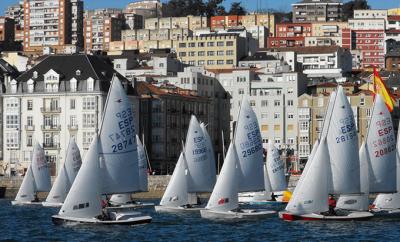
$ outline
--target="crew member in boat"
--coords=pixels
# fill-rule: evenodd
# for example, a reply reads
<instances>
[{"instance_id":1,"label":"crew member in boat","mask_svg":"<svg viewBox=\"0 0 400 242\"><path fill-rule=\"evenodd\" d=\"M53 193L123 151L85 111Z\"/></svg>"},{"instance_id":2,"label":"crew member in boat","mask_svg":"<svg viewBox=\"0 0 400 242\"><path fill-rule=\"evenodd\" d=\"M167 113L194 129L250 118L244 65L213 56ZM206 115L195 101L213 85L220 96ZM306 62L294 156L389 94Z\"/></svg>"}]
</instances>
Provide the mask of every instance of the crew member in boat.
<instances>
[{"instance_id":1,"label":"crew member in boat","mask_svg":"<svg viewBox=\"0 0 400 242\"><path fill-rule=\"evenodd\" d=\"M278 201L275 199L279 196L277 195L275 195L272 191L271 195L271 199L268 201Z\"/></svg>"},{"instance_id":2,"label":"crew member in boat","mask_svg":"<svg viewBox=\"0 0 400 242\"><path fill-rule=\"evenodd\" d=\"M329 211L329 215L331 216L335 216L336 214L335 210L336 206L336 201L333 195L331 194L330 194L328 199Z\"/></svg>"},{"instance_id":3,"label":"crew member in boat","mask_svg":"<svg viewBox=\"0 0 400 242\"><path fill-rule=\"evenodd\" d=\"M34 195L34 200L31 202L39 202L39 199L37 194Z\"/></svg>"}]
</instances>

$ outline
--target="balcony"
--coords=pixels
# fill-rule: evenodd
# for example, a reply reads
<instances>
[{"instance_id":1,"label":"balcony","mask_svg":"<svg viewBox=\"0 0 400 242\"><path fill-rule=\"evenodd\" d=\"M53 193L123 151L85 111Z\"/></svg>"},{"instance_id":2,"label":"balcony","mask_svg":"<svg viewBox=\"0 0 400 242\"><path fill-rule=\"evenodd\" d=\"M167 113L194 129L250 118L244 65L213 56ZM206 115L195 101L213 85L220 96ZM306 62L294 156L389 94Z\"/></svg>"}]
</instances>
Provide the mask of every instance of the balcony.
<instances>
[{"instance_id":1,"label":"balcony","mask_svg":"<svg viewBox=\"0 0 400 242\"><path fill-rule=\"evenodd\" d=\"M43 107L40 109L42 113L61 113L61 108L59 107Z\"/></svg>"},{"instance_id":2,"label":"balcony","mask_svg":"<svg viewBox=\"0 0 400 242\"><path fill-rule=\"evenodd\" d=\"M61 129L61 125L41 125L42 132L43 131L60 131Z\"/></svg>"},{"instance_id":3,"label":"balcony","mask_svg":"<svg viewBox=\"0 0 400 242\"><path fill-rule=\"evenodd\" d=\"M78 130L78 125L74 124L75 125L68 125L68 130L70 131L74 131Z\"/></svg>"},{"instance_id":4,"label":"balcony","mask_svg":"<svg viewBox=\"0 0 400 242\"><path fill-rule=\"evenodd\" d=\"M55 149L60 149L60 145L59 143L55 143L51 142L49 143L43 143L43 148L46 149L52 149L57 150Z\"/></svg>"},{"instance_id":5,"label":"balcony","mask_svg":"<svg viewBox=\"0 0 400 242\"><path fill-rule=\"evenodd\" d=\"M35 130L35 126L33 125L25 125L25 130L28 131L34 131Z\"/></svg>"}]
</instances>

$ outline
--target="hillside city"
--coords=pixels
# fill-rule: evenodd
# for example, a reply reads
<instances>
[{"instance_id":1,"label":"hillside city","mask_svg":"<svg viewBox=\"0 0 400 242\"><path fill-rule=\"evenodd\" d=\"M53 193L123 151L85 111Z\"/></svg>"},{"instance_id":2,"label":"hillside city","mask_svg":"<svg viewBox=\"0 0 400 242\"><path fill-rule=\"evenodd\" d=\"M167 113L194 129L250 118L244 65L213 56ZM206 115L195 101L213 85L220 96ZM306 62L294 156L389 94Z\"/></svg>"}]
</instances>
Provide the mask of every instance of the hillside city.
<instances>
[{"instance_id":1,"label":"hillside city","mask_svg":"<svg viewBox=\"0 0 400 242\"><path fill-rule=\"evenodd\" d=\"M0 18L0 123L0 175L13 176L24 174L30 163L35 140L43 145L53 177L63 162L70 137L74 137L84 157L100 125L108 90L114 74L120 79L133 105L137 132L148 152L152 174L171 174L179 157L192 114L206 124L213 143L219 169L222 165L223 156L233 136L241 102L245 96L258 117L264 149L270 141L278 148L289 173L296 174L301 172L322 129L330 93L343 86L353 110L359 141L365 137L373 106L372 76L375 68L395 97L400 96L400 9L370 9L366 1L314 0L301 0L291 5L291 13L264 10L248 11L238 3L233 3L230 10L220 7L221 1L215 1L214 9L207 6L178 8L179 0L163 3L158 0L145 0L132 2L123 9L115 8L84 10L84 0L25 0L8 7L4 16ZM391 116L397 131L400 114L397 101Z\"/></svg>"}]
</instances>

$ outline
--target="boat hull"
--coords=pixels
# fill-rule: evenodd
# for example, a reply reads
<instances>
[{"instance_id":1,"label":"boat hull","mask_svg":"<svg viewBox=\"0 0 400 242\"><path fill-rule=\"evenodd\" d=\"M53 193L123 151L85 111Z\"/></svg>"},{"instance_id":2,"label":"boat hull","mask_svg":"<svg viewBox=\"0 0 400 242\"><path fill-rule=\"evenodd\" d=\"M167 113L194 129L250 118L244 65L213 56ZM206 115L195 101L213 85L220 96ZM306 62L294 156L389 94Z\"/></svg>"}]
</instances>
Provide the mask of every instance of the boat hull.
<instances>
[{"instance_id":1,"label":"boat hull","mask_svg":"<svg viewBox=\"0 0 400 242\"><path fill-rule=\"evenodd\" d=\"M314 213L301 215L296 215L286 211L283 211L279 212L279 217L284 220L287 221L294 221L298 220L311 221L316 221L320 220L329 221L345 221L360 220L364 220L372 218L374 216L372 213L366 212L349 212L349 214L344 216L328 216Z\"/></svg>"},{"instance_id":2,"label":"boat hull","mask_svg":"<svg viewBox=\"0 0 400 242\"><path fill-rule=\"evenodd\" d=\"M42 202L42 206L45 207L62 207L63 203L58 203L46 202Z\"/></svg>"},{"instance_id":3,"label":"boat hull","mask_svg":"<svg viewBox=\"0 0 400 242\"><path fill-rule=\"evenodd\" d=\"M42 205L42 202L38 202L24 201L11 201L11 203L13 206L17 206L32 205Z\"/></svg>"},{"instance_id":4,"label":"boat hull","mask_svg":"<svg viewBox=\"0 0 400 242\"><path fill-rule=\"evenodd\" d=\"M382 209L374 208L376 209L372 209L371 212L372 213L374 214L374 217L383 218L383 217L394 218L400 218L400 209Z\"/></svg>"},{"instance_id":5,"label":"boat hull","mask_svg":"<svg viewBox=\"0 0 400 242\"><path fill-rule=\"evenodd\" d=\"M149 207L153 207L154 205L154 203L139 203L135 204L127 204L116 206L112 206L106 207L106 211L109 212L114 212L129 211L142 208Z\"/></svg>"},{"instance_id":6,"label":"boat hull","mask_svg":"<svg viewBox=\"0 0 400 242\"><path fill-rule=\"evenodd\" d=\"M131 225L146 224L151 222L152 218L153 217L147 216L140 216L132 217L127 219L113 220L102 220L95 218L79 218L69 217L57 215L53 215L52 218L53 223L57 225L70 224L86 224L107 225Z\"/></svg>"},{"instance_id":7,"label":"boat hull","mask_svg":"<svg viewBox=\"0 0 400 242\"><path fill-rule=\"evenodd\" d=\"M204 209L203 207L195 207L191 208L177 207L173 207L163 206L159 205L154 207L156 212L174 213L189 212L196 212L200 211Z\"/></svg>"},{"instance_id":8,"label":"boat hull","mask_svg":"<svg viewBox=\"0 0 400 242\"><path fill-rule=\"evenodd\" d=\"M275 216L277 211L263 210L247 209L243 209L237 212L238 211L214 211L209 209L205 209L200 211L202 219L203 218L214 220L250 220L266 218Z\"/></svg>"}]
</instances>

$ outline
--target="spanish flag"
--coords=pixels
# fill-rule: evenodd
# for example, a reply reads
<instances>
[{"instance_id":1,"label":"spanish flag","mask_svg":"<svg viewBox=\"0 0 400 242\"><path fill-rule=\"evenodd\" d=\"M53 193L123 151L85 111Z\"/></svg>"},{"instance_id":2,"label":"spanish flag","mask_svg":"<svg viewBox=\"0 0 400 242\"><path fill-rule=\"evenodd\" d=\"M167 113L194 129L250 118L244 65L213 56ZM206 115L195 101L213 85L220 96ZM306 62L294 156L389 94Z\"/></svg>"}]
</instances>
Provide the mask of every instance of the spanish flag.
<instances>
[{"instance_id":1,"label":"spanish flag","mask_svg":"<svg viewBox=\"0 0 400 242\"><path fill-rule=\"evenodd\" d=\"M377 70L374 67L373 82L373 90L374 94L380 94L383 99L385 102L390 112L392 112L394 107L395 102L395 98L394 97L384 83Z\"/></svg>"}]
</instances>

